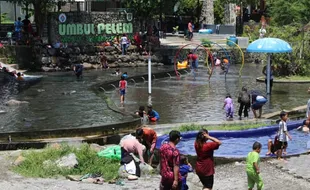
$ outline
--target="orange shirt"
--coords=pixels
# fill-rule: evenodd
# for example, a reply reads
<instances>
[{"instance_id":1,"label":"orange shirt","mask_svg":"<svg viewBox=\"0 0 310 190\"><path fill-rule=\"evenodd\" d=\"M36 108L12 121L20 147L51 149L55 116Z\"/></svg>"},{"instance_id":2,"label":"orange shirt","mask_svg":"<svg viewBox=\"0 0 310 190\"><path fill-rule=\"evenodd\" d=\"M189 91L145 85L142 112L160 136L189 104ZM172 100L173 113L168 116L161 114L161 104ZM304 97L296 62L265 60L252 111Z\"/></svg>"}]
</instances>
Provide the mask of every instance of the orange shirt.
<instances>
[{"instance_id":1,"label":"orange shirt","mask_svg":"<svg viewBox=\"0 0 310 190\"><path fill-rule=\"evenodd\" d=\"M155 131L153 129L149 128L143 128L143 140L149 145L156 143L157 139L157 135Z\"/></svg>"}]
</instances>

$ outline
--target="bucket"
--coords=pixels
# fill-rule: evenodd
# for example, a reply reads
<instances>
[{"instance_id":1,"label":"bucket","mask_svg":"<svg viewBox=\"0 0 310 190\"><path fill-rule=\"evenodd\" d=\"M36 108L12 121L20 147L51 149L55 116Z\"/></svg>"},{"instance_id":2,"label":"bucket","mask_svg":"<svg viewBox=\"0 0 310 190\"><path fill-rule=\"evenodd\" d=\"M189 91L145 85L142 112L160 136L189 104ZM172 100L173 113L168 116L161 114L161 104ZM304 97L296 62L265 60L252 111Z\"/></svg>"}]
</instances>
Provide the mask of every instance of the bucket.
<instances>
[{"instance_id":1,"label":"bucket","mask_svg":"<svg viewBox=\"0 0 310 190\"><path fill-rule=\"evenodd\" d=\"M227 38L227 43L226 44L231 47L235 46L236 43L237 45L237 41L238 41L236 36L229 36L231 37Z\"/></svg>"}]
</instances>

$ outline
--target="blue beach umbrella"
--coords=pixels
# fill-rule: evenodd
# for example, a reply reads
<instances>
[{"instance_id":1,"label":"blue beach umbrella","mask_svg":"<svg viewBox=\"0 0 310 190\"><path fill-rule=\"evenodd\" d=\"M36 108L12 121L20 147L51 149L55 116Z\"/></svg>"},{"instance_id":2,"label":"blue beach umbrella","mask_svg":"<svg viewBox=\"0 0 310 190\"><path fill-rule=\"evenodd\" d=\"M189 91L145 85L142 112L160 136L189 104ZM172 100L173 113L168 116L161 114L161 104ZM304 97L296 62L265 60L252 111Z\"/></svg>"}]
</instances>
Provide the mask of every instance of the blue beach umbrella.
<instances>
[{"instance_id":1,"label":"blue beach umbrella","mask_svg":"<svg viewBox=\"0 0 310 190\"><path fill-rule=\"evenodd\" d=\"M271 53L290 53L292 52L292 48L286 41L276 38L263 38L256 40L250 44L249 45L246 50L251 53L267 53L267 94L270 94L270 71L271 73L270 57Z\"/></svg>"}]
</instances>

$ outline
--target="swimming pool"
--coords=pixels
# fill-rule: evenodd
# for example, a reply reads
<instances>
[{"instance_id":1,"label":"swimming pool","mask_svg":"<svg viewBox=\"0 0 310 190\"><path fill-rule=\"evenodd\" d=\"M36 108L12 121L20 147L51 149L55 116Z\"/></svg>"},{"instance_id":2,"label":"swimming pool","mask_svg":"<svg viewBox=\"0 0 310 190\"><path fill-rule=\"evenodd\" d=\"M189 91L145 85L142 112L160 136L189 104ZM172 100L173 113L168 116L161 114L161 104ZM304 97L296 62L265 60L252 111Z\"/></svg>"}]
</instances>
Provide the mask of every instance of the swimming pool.
<instances>
[{"instance_id":1,"label":"swimming pool","mask_svg":"<svg viewBox=\"0 0 310 190\"><path fill-rule=\"evenodd\" d=\"M252 146L255 141L259 142L263 145L260 155L262 157L266 157L265 155L268 150L267 144L269 139L273 140L279 125L275 125L271 126L262 127L257 129L253 129L240 131L210 131L210 135L218 138L223 142L219 149L214 152L215 157L236 158L243 158L247 156L248 152L252 150ZM288 123L288 128L289 132L292 137L292 141L288 141L287 155L294 155L303 153L307 151L307 142L310 141L310 135L296 130L296 128L302 124L302 121L293 121ZM176 146L182 154L191 155L195 156L196 154L194 146L195 136L196 138L197 131L191 132L182 133L182 141ZM159 148L161 144L168 140L168 135L160 136L157 142L157 148Z\"/></svg>"}]
</instances>

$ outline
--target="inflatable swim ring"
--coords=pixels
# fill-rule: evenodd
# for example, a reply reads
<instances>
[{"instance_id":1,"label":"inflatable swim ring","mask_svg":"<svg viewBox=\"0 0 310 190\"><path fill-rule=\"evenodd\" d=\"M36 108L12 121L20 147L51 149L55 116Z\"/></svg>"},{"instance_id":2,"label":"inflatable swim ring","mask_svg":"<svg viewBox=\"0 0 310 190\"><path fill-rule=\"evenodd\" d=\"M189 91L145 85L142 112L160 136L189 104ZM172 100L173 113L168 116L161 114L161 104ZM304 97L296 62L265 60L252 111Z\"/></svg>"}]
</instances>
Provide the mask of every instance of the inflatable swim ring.
<instances>
[{"instance_id":1,"label":"inflatable swim ring","mask_svg":"<svg viewBox=\"0 0 310 190\"><path fill-rule=\"evenodd\" d=\"M187 60L184 61L180 63L179 61L177 65L178 69L185 68L187 68L188 64Z\"/></svg>"}]
</instances>

